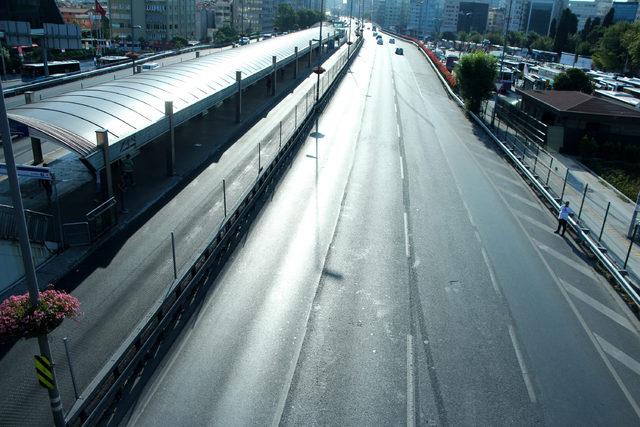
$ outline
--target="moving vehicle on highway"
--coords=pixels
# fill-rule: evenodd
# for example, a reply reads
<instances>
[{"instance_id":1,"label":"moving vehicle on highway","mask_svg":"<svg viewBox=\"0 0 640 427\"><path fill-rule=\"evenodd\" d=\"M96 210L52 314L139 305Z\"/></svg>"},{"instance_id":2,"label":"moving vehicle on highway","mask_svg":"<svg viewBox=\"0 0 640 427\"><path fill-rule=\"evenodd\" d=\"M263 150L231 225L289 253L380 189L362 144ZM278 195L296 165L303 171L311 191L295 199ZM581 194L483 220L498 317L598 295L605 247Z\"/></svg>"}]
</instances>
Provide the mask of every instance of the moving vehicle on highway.
<instances>
[{"instance_id":1,"label":"moving vehicle on highway","mask_svg":"<svg viewBox=\"0 0 640 427\"><path fill-rule=\"evenodd\" d=\"M97 68L101 68L120 64L125 63L131 61L130 57L124 56L104 56L97 58L96 63Z\"/></svg>"},{"instance_id":2,"label":"moving vehicle on highway","mask_svg":"<svg viewBox=\"0 0 640 427\"><path fill-rule=\"evenodd\" d=\"M142 70L144 71L156 69L160 67L161 66L157 63L151 62L150 63L146 63L142 65Z\"/></svg>"},{"instance_id":3,"label":"moving vehicle on highway","mask_svg":"<svg viewBox=\"0 0 640 427\"><path fill-rule=\"evenodd\" d=\"M403 48L396 48L395 50L395 54L399 55L403 55Z\"/></svg>"},{"instance_id":4,"label":"moving vehicle on highway","mask_svg":"<svg viewBox=\"0 0 640 427\"><path fill-rule=\"evenodd\" d=\"M69 73L80 72L80 62L76 60L69 60L67 61L51 61L47 63L49 76L57 75L61 76ZM34 82L45 78L45 74L44 63L34 63L32 64L23 64L21 70L21 78L23 82Z\"/></svg>"}]
</instances>

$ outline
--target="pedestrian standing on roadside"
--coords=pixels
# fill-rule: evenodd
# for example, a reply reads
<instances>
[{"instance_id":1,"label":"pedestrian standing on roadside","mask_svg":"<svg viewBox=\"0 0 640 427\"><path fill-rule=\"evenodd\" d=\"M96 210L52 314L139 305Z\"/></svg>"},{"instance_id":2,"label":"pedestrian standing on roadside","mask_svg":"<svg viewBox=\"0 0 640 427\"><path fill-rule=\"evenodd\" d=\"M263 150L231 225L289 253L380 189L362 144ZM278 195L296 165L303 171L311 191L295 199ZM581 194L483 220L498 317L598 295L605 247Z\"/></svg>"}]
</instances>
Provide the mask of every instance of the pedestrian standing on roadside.
<instances>
[{"instance_id":1,"label":"pedestrian standing on roadside","mask_svg":"<svg viewBox=\"0 0 640 427\"><path fill-rule=\"evenodd\" d=\"M40 185L44 188L46 195L48 203L51 204L52 200L52 188L51 181L47 179L40 179ZM47 168L48 164L47 163L43 163L42 167Z\"/></svg>"},{"instance_id":2,"label":"pedestrian standing on roadside","mask_svg":"<svg viewBox=\"0 0 640 427\"><path fill-rule=\"evenodd\" d=\"M554 234L561 234L561 236L564 236L566 229L569 216L573 214L573 210L569 206L569 201L566 201L564 205L560 209L558 217L558 226Z\"/></svg>"},{"instance_id":3,"label":"pedestrian standing on roadside","mask_svg":"<svg viewBox=\"0 0 640 427\"><path fill-rule=\"evenodd\" d=\"M122 161L122 169L124 176L125 184L132 187L135 186L134 173L134 164L129 153L128 153Z\"/></svg>"}]
</instances>

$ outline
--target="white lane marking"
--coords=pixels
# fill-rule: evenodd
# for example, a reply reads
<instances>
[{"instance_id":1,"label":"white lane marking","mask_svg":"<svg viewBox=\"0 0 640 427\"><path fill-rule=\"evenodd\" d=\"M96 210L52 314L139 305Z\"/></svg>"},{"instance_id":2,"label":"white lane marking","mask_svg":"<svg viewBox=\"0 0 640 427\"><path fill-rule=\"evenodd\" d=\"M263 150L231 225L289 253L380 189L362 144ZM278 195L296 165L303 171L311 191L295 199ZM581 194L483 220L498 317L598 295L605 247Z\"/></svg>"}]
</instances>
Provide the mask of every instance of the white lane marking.
<instances>
[{"instance_id":1,"label":"white lane marking","mask_svg":"<svg viewBox=\"0 0 640 427\"><path fill-rule=\"evenodd\" d=\"M404 176L403 163L403 159L401 155L400 157L400 171L401 179L404 180Z\"/></svg>"},{"instance_id":2,"label":"white lane marking","mask_svg":"<svg viewBox=\"0 0 640 427\"><path fill-rule=\"evenodd\" d=\"M497 179L507 181L518 187L522 187L526 184L521 180L517 180L500 173L492 169L487 169L487 170L491 175Z\"/></svg>"},{"instance_id":3,"label":"white lane marking","mask_svg":"<svg viewBox=\"0 0 640 427\"><path fill-rule=\"evenodd\" d=\"M398 112L397 103L394 103L394 108L396 115Z\"/></svg>"},{"instance_id":4,"label":"white lane marking","mask_svg":"<svg viewBox=\"0 0 640 427\"><path fill-rule=\"evenodd\" d=\"M531 207L540 211L543 211L541 207L538 204L531 200L519 195L519 194L511 192L501 188L497 188L501 193L505 194L509 197L512 197L525 204ZM507 203L508 207L509 206L511 205Z\"/></svg>"},{"instance_id":5,"label":"white lane marking","mask_svg":"<svg viewBox=\"0 0 640 427\"><path fill-rule=\"evenodd\" d=\"M405 247L405 253L407 258L411 257L410 256L409 238L408 231L408 217L406 212L403 213L404 223L404 227Z\"/></svg>"},{"instance_id":6,"label":"white lane marking","mask_svg":"<svg viewBox=\"0 0 640 427\"><path fill-rule=\"evenodd\" d=\"M548 225L541 222L536 219L535 219L515 208L511 207L510 209L520 217L529 223L536 226L541 229L550 233L552 233L553 227L556 225Z\"/></svg>"},{"instance_id":7,"label":"white lane marking","mask_svg":"<svg viewBox=\"0 0 640 427\"><path fill-rule=\"evenodd\" d=\"M511 340L523 378L531 402L535 404L537 400L529 374L527 369L516 338L514 330L512 325L509 325L509 333Z\"/></svg>"},{"instance_id":8,"label":"white lane marking","mask_svg":"<svg viewBox=\"0 0 640 427\"><path fill-rule=\"evenodd\" d=\"M400 137L400 128L398 123L396 124L397 136Z\"/></svg>"},{"instance_id":9,"label":"white lane marking","mask_svg":"<svg viewBox=\"0 0 640 427\"><path fill-rule=\"evenodd\" d=\"M406 373L407 379L407 403L406 407L407 413L407 419L406 426L413 427L416 425L415 416L414 372L413 347L412 335L408 334L407 335Z\"/></svg>"},{"instance_id":10,"label":"white lane marking","mask_svg":"<svg viewBox=\"0 0 640 427\"><path fill-rule=\"evenodd\" d=\"M482 243L481 237L480 236L476 228L474 231L474 234L476 238L479 243Z\"/></svg>"},{"instance_id":11,"label":"white lane marking","mask_svg":"<svg viewBox=\"0 0 640 427\"><path fill-rule=\"evenodd\" d=\"M597 334L593 332L593 334L605 352L618 361L637 374L640 375L640 363L613 345Z\"/></svg>"},{"instance_id":12,"label":"white lane marking","mask_svg":"<svg viewBox=\"0 0 640 427\"><path fill-rule=\"evenodd\" d=\"M593 298L581 290L573 286L561 278L560 281L567 291L602 314L608 317L623 327L634 333L636 333L635 329L627 319L627 318Z\"/></svg>"},{"instance_id":13,"label":"white lane marking","mask_svg":"<svg viewBox=\"0 0 640 427\"><path fill-rule=\"evenodd\" d=\"M497 166L498 166L506 171L508 170L508 171L512 172L513 170L506 161L502 160L504 161L497 160L485 154L478 152L474 149L471 149L472 153L477 157L483 160L491 163ZM496 156L498 156L497 153Z\"/></svg>"},{"instance_id":14,"label":"white lane marking","mask_svg":"<svg viewBox=\"0 0 640 427\"><path fill-rule=\"evenodd\" d=\"M484 247L481 247L481 252L488 270L491 282L494 289L494 290L498 296L502 298L503 296L501 291L499 287L494 273L493 268L489 260L488 256Z\"/></svg>"},{"instance_id":15,"label":"white lane marking","mask_svg":"<svg viewBox=\"0 0 640 427\"><path fill-rule=\"evenodd\" d=\"M586 276L591 278L595 278L596 274L594 270L590 267L584 265L563 254L532 238L532 241L543 251L547 253L567 265Z\"/></svg>"}]
</instances>

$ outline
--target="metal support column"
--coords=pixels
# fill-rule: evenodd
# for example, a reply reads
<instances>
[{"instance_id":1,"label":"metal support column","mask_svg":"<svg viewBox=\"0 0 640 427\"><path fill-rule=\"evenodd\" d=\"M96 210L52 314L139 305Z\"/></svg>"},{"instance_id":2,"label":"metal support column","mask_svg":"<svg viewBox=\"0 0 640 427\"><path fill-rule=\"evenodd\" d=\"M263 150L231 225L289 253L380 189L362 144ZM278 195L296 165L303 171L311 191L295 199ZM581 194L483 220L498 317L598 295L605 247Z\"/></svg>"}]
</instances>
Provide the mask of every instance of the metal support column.
<instances>
[{"instance_id":1,"label":"metal support column","mask_svg":"<svg viewBox=\"0 0 640 427\"><path fill-rule=\"evenodd\" d=\"M173 112L173 101L165 101L165 116L167 117L169 124L169 145L167 149L167 176L173 176L176 174L175 165L175 160L176 156L175 151L175 134Z\"/></svg>"},{"instance_id":2,"label":"metal support column","mask_svg":"<svg viewBox=\"0 0 640 427\"><path fill-rule=\"evenodd\" d=\"M107 199L113 197L113 190L112 175L110 158L108 136L108 131L105 129L96 130L96 136L97 144L102 150L104 163L105 173L105 182L107 194Z\"/></svg>"},{"instance_id":3,"label":"metal support column","mask_svg":"<svg viewBox=\"0 0 640 427\"><path fill-rule=\"evenodd\" d=\"M39 138L31 137L31 145L33 157L33 165L37 165L43 162L43 157L41 140ZM27 91L24 93L25 99L25 104L32 104L34 101L34 91Z\"/></svg>"},{"instance_id":4,"label":"metal support column","mask_svg":"<svg viewBox=\"0 0 640 427\"><path fill-rule=\"evenodd\" d=\"M242 90L241 71L236 71L237 94L236 105L236 123L240 123L241 122L242 110Z\"/></svg>"},{"instance_id":5,"label":"metal support column","mask_svg":"<svg viewBox=\"0 0 640 427\"><path fill-rule=\"evenodd\" d=\"M299 70L298 53L298 49L297 45L294 49L295 64L294 65L294 79L297 79L298 77Z\"/></svg>"},{"instance_id":6,"label":"metal support column","mask_svg":"<svg viewBox=\"0 0 640 427\"><path fill-rule=\"evenodd\" d=\"M277 77L277 64L276 66L277 61L277 57L275 55L273 56L272 57L272 78L271 95L274 96L276 95Z\"/></svg>"},{"instance_id":7,"label":"metal support column","mask_svg":"<svg viewBox=\"0 0 640 427\"><path fill-rule=\"evenodd\" d=\"M312 54L313 50L312 49L312 45L313 41L311 40L309 40L309 45L308 62L308 67L311 68L312 64Z\"/></svg>"}]
</instances>

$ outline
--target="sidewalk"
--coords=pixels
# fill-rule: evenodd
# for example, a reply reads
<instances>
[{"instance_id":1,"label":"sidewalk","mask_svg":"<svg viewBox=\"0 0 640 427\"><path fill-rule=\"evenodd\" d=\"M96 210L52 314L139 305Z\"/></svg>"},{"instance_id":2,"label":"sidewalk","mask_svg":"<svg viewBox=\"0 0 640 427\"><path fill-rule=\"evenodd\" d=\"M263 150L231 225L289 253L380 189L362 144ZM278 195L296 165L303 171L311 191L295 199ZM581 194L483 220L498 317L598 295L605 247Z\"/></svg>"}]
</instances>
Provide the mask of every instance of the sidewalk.
<instances>
[{"instance_id":1,"label":"sidewalk","mask_svg":"<svg viewBox=\"0 0 640 427\"><path fill-rule=\"evenodd\" d=\"M71 357L79 389L83 390L156 300L166 292L173 282L173 268L170 233L175 235L177 269L187 268L202 246L208 242L223 220L222 179L226 180L227 205L230 211L258 176L258 142L262 166L272 159L279 147L281 125L283 139L288 137L313 105L315 74L308 77L290 94L294 84L288 70L289 86L279 85L280 95L287 97L267 113L258 113L272 101L266 96L266 87L258 83L246 92L245 112L252 108L261 120L231 146L225 141L236 138L242 127L224 127L235 114L234 102L224 103L220 108L176 131L178 176L171 178L165 177L165 145L157 142L136 159L136 185L126 197L126 204L131 212L122 216L119 231L85 262L78 264L64 262L72 249L48 264L39 271L40 283L46 283L48 277L61 274L57 270L73 264L73 271L55 284L70 291L81 300L84 317L77 322L67 321L49 336L65 409L70 408L74 400L62 338L68 337ZM1 425L47 424L50 418L46 392L36 384L31 357L37 350L33 340L22 340L6 351L0 362L0 389L8 390L0 401ZM327 71L322 78L323 84L335 74L333 64L344 59L346 46L322 64ZM68 200L66 215L74 216L73 200ZM310 74L302 62L301 75ZM91 185L84 193L91 196L93 189ZM191 173L192 165L204 165Z\"/></svg>"}]
</instances>

